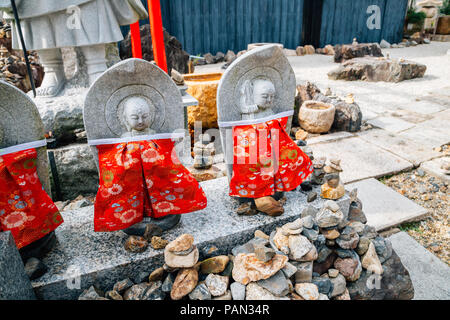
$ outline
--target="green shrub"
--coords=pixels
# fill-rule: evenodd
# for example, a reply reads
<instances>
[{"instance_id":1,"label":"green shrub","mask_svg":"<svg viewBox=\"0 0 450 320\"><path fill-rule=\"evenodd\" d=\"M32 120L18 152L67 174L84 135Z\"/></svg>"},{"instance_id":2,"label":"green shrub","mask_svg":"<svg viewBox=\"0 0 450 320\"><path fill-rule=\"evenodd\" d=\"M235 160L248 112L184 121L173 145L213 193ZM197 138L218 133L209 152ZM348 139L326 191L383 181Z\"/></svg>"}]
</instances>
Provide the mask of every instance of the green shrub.
<instances>
[{"instance_id":1,"label":"green shrub","mask_svg":"<svg viewBox=\"0 0 450 320\"><path fill-rule=\"evenodd\" d=\"M416 12L413 8L409 8L408 10L407 17L407 22L413 24L419 24L423 23L426 18L426 14L423 12Z\"/></svg>"},{"instance_id":2,"label":"green shrub","mask_svg":"<svg viewBox=\"0 0 450 320\"><path fill-rule=\"evenodd\" d=\"M445 0L443 4L443 5L440 10L441 14L448 15L450 15L450 0Z\"/></svg>"}]
</instances>

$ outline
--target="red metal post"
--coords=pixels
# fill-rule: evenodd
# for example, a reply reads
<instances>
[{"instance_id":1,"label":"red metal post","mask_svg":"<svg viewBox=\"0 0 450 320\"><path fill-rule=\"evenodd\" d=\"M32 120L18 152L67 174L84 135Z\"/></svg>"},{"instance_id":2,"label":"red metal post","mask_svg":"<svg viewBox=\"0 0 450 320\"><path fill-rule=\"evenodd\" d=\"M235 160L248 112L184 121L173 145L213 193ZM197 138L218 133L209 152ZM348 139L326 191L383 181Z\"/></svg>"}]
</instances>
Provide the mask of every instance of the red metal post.
<instances>
[{"instance_id":1,"label":"red metal post","mask_svg":"<svg viewBox=\"0 0 450 320\"><path fill-rule=\"evenodd\" d=\"M154 57L156 64L167 73L168 72L167 63L164 40L163 27L162 21L160 0L148 0L148 5L150 21L152 40L153 49Z\"/></svg>"},{"instance_id":2,"label":"red metal post","mask_svg":"<svg viewBox=\"0 0 450 320\"><path fill-rule=\"evenodd\" d=\"M138 58L142 59L143 55L142 54L142 50L141 41L140 30L139 21L137 21L137 22L130 25L131 36L132 54L134 58Z\"/></svg>"}]
</instances>

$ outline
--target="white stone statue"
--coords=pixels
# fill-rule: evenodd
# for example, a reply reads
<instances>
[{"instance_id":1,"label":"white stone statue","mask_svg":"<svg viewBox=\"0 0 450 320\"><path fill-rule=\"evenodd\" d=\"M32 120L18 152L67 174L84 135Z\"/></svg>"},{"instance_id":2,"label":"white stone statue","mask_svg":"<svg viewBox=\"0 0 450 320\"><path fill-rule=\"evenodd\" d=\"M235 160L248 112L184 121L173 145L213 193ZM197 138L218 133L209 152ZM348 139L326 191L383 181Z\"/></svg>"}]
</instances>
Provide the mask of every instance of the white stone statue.
<instances>
[{"instance_id":1,"label":"white stone statue","mask_svg":"<svg viewBox=\"0 0 450 320\"><path fill-rule=\"evenodd\" d=\"M123 103L124 107L123 110L122 121L127 129L127 132L122 135L122 137L130 137L135 136L155 134L157 132L149 128L152 122L152 115L149 104L145 98L140 96L132 96L125 99Z\"/></svg>"},{"instance_id":2,"label":"white stone statue","mask_svg":"<svg viewBox=\"0 0 450 320\"><path fill-rule=\"evenodd\" d=\"M274 84L270 80L262 78L258 78L252 81L248 80L244 82L243 88L241 90L242 97L241 98L241 104L242 120L246 120L262 118L275 114L272 109L276 93Z\"/></svg>"},{"instance_id":3,"label":"white stone statue","mask_svg":"<svg viewBox=\"0 0 450 320\"><path fill-rule=\"evenodd\" d=\"M91 85L107 68L105 56L105 45L123 40L123 36L120 29L121 25L128 25L147 17L147 13L140 0L16 0L17 7L27 50L36 50L45 69L45 75L42 85L37 91L39 96L56 96L64 86L66 80L64 71L63 60L60 48L71 47L80 47L82 52L85 57ZM10 0L0 0L0 9L6 12L5 18L13 22L14 17L12 13ZM12 30L13 49L21 49L16 24L12 22Z\"/></svg>"}]
</instances>

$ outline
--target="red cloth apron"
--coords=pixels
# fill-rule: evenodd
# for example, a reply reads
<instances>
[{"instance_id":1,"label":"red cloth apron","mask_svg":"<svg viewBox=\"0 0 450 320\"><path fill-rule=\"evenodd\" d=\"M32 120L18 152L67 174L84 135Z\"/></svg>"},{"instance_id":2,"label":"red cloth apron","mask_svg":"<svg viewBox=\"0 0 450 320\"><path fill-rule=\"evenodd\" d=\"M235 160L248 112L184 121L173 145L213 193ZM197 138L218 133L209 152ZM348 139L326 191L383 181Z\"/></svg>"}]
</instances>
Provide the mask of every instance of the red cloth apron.
<instances>
[{"instance_id":1,"label":"red cloth apron","mask_svg":"<svg viewBox=\"0 0 450 320\"><path fill-rule=\"evenodd\" d=\"M11 231L17 246L20 249L40 239L56 229L63 221L58 209L51 199L43 189L37 173L37 153L35 149L31 149L0 156L0 231Z\"/></svg>"},{"instance_id":2,"label":"red cloth apron","mask_svg":"<svg viewBox=\"0 0 450 320\"><path fill-rule=\"evenodd\" d=\"M233 174L230 183L230 196L248 198L258 198L273 195L277 192L287 192L296 189L313 172L313 166L312 162L308 157L296 144L289 136L285 129L287 125L288 117L285 117L258 124L235 126L233 128L234 157L233 168Z\"/></svg>"},{"instance_id":3,"label":"red cloth apron","mask_svg":"<svg viewBox=\"0 0 450 320\"><path fill-rule=\"evenodd\" d=\"M142 221L144 217L160 218L170 215L183 214L204 209L207 205L207 199L199 184L190 173L180 162L174 150L174 142L170 139L122 143L107 145L98 145L100 174L100 184L95 203L95 211L94 228L96 232L108 232L122 230Z\"/></svg>"}]
</instances>

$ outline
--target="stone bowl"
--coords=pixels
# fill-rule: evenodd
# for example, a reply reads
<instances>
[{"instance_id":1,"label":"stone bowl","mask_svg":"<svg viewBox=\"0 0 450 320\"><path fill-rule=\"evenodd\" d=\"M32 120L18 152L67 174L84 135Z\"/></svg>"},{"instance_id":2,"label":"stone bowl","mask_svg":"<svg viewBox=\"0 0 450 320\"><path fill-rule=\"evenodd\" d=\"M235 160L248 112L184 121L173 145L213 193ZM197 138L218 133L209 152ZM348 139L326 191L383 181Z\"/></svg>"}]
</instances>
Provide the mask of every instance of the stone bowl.
<instances>
[{"instance_id":1,"label":"stone bowl","mask_svg":"<svg viewBox=\"0 0 450 320\"><path fill-rule=\"evenodd\" d=\"M302 128L310 133L314 133L318 134L323 133L330 131L334 121L336 109L334 105L317 101L313 101L305 101L302 105L299 112L299 122Z\"/></svg>"}]
</instances>

